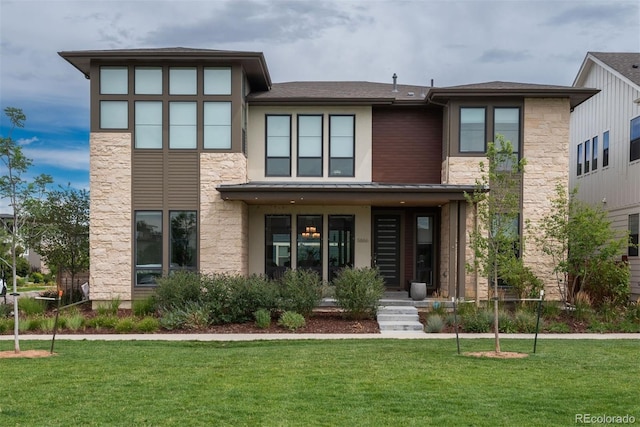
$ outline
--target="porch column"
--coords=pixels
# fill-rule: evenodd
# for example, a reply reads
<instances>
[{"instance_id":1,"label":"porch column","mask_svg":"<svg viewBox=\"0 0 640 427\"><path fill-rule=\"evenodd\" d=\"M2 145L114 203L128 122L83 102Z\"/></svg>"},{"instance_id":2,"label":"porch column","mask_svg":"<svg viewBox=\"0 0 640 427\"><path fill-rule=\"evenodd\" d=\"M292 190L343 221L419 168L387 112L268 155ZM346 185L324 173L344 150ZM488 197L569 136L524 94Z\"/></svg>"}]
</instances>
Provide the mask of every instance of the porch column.
<instances>
[{"instance_id":1,"label":"porch column","mask_svg":"<svg viewBox=\"0 0 640 427\"><path fill-rule=\"evenodd\" d=\"M448 259L448 284L448 297L455 296L458 279L458 271L457 264L458 260L459 244L459 228L458 224L459 220L459 201L449 201L449 236Z\"/></svg>"},{"instance_id":2,"label":"porch column","mask_svg":"<svg viewBox=\"0 0 640 427\"><path fill-rule=\"evenodd\" d=\"M458 218L457 247L458 251L457 276L457 297L465 297L465 291L466 285L465 281L466 275L466 252L467 244L466 233L467 203L463 203L457 202L458 208L457 214Z\"/></svg>"}]
</instances>

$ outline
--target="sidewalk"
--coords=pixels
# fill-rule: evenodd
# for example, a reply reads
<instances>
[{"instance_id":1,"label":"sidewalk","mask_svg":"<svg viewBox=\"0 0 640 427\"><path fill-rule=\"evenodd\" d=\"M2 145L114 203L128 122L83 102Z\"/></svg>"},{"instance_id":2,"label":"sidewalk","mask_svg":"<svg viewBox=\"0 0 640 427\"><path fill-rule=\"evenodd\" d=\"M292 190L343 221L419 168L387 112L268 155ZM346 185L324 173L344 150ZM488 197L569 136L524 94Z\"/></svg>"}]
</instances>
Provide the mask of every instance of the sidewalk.
<instances>
[{"instance_id":1,"label":"sidewalk","mask_svg":"<svg viewBox=\"0 0 640 427\"><path fill-rule=\"evenodd\" d=\"M77 341L85 340L90 341L236 341L300 340L381 339L455 339L456 335L452 333L391 332L376 334L297 334L293 333L271 334L185 334L158 333L154 334L60 334L56 335L56 341L64 340ZM640 333L618 333L606 334L587 333L583 334L539 334L537 339L578 340L640 340ZM28 341L33 340L46 341L52 339L52 335L42 335L20 334L20 341ZM473 334L463 333L459 335L460 339L494 339L493 333ZM500 339L516 339L533 340L535 334L500 334ZM0 335L0 341L10 341L14 339L13 333L9 335Z\"/></svg>"}]
</instances>

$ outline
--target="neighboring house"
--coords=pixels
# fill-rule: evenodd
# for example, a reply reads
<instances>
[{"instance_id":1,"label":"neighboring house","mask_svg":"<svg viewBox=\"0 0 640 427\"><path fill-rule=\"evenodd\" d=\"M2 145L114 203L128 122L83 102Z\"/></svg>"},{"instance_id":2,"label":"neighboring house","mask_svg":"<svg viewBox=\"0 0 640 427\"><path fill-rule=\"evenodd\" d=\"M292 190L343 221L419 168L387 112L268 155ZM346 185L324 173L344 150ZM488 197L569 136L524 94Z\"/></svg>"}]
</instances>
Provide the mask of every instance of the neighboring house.
<instances>
[{"instance_id":1,"label":"neighboring house","mask_svg":"<svg viewBox=\"0 0 640 427\"><path fill-rule=\"evenodd\" d=\"M640 53L612 53L588 52L573 84L577 88L587 87L600 89L599 93L574 109L571 115L571 162L570 185L578 188L578 195L580 199L592 204L601 204L608 213L615 229L629 231L632 241L638 243L640 208ZM631 270L631 288L634 300L640 297L640 260L637 247L629 247L624 258L628 260Z\"/></svg>"},{"instance_id":2,"label":"neighboring house","mask_svg":"<svg viewBox=\"0 0 640 427\"><path fill-rule=\"evenodd\" d=\"M535 222L548 211L556 182L568 184L570 110L597 92L591 89L499 82L443 88L399 85L365 82L308 82L272 83L263 53L178 48L158 49L60 52L62 56L91 80L90 188L91 200L91 293L95 304L119 296L123 302L142 297L152 292L156 277L178 269L278 276L287 268L311 268L329 281L342 266L378 266L389 289L407 289L410 281L422 281L442 295L487 299L487 281L464 270L472 254L467 237L474 218L463 193L473 191L487 143L498 133L505 134L529 163L522 179L521 231L525 220ZM550 260L529 245L522 256L553 292L557 290Z\"/></svg>"},{"instance_id":3,"label":"neighboring house","mask_svg":"<svg viewBox=\"0 0 640 427\"><path fill-rule=\"evenodd\" d=\"M47 271L47 266L43 262L40 255L36 252L27 247L26 247L22 253L21 256L27 259L32 271L36 271L43 272ZM5 232L8 233L7 236L11 235L13 228L13 214L0 214L0 222ZM19 243L19 246L25 246L23 245Z\"/></svg>"}]
</instances>

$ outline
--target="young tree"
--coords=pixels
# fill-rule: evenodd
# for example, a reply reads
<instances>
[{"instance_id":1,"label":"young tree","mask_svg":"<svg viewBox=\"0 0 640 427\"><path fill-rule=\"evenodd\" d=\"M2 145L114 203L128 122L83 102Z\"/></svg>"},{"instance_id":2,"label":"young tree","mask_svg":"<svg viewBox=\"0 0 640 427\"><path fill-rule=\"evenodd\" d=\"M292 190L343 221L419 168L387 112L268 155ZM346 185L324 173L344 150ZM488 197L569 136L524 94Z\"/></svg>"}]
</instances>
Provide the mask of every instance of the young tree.
<instances>
[{"instance_id":1,"label":"young tree","mask_svg":"<svg viewBox=\"0 0 640 427\"><path fill-rule=\"evenodd\" d=\"M468 203L475 208L476 226L469 234L471 246L474 252L473 262L467 264L467 270L478 272L489 279L490 287L494 304L494 323L495 351L500 352L498 316L498 286L500 281L504 279L505 266L512 265L519 256L521 245L519 230L520 196L521 177L526 163L524 159L518 160L509 141L500 135L496 135L496 142L488 142L487 163L483 161L479 163L481 177L476 180L476 188L472 194L465 194Z\"/></svg>"},{"instance_id":2,"label":"young tree","mask_svg":"<svg viewBox=\"0 0 640 427\"><path fill-rule=\"evenodd\" d=\"M48 192L46 199L34 200L28 204L27 210L31 219L28 237L29 246L38 252L49 266L55 266L58 272L66 271L71 274L72 287L77 274L89 270L89 193L85 190L79 190L68 187Z\"/></svg>"},{"instance_id":3,"label":"young tree","mask_svg":"<svg viewBox=\"0 0 640 427\"><path fill-rule=\"evenodd\" d=\"M3 173L0 177L0 197L8 200L12 213L12 219L3 223L10 236L11 248L11 261L1 260L12 269L14 303L14 345L16 353L20 352L19 340L17 280L16 270L17 260L16 248L21 240L24 226L27 220L25 213L25 206L34 198L41 197L46 191L46 185L52 182L51 177L43 174L31 179L26 177L28 171L32 164L32 160L24 156L22 148L12 137L13 131L17 128L23 128L26 117L20 108L8 107L3 110L11 123L7 137L0 137L0 161L3 166Z\"/></svg>"}]
</instances>

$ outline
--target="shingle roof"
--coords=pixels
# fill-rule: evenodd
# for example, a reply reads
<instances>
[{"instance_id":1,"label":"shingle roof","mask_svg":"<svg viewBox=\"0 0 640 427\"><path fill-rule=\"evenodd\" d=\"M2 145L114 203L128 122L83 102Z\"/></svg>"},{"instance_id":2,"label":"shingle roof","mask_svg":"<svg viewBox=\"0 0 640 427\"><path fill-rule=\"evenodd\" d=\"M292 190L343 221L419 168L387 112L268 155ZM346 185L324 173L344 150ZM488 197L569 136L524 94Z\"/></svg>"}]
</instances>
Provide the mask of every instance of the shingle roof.
<instances>
[{"instance_id":1,"label":"shingle roof","mask_svg":"<svg viewBox=\"0 0 640 427\"><path fill-rule=\"evenodd\" d=\"M588 55L591 55L604 63L636 84L640 86L640 53L636 52L589 52Z\"/></svg>"},{"instance_id":2,"label":"shingle roof","mask_svg":"<svg viewBox=\"0 0 640 427\"><path fill-rule=\"evenodd\" d=\"M459 89L482 90L490 90L494 91L505 90L561 90L571 89L571 87L554 85L547 85L527 83L496 81L487 82L444 87L446 88L439 88L444 90L449 89Z\"/></svg>"}]
</instances>

